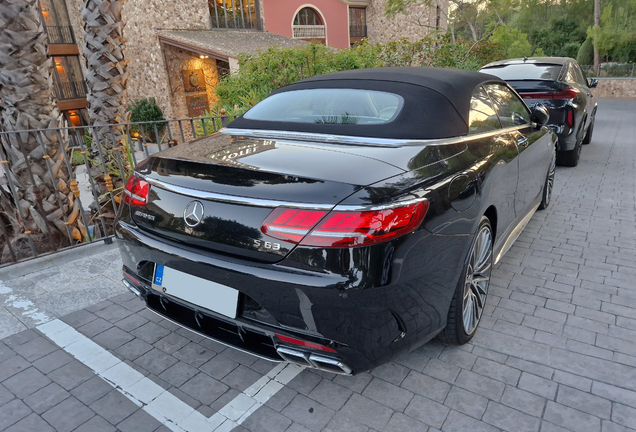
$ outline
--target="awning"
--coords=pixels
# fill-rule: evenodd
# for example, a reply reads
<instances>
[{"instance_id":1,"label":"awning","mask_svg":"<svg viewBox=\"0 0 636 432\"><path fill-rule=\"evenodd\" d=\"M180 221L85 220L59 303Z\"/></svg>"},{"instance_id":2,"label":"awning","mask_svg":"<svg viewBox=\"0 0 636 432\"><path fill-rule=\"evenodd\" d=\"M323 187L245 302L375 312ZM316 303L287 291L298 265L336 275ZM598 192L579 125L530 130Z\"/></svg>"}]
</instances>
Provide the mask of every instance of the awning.
<instances>
[{"instance_id":1,"label":"awning","mask_svg":"<svg viewBox=\"0 0 636 432\"><path fill-rule=\"evenodd\" d=\"M157 30L157 36L162 43L191 51L214 58L232 63L237 59L240 53L254 54L272 47L293 47L306 45L306 42L271 33L261 31L221 30Z\"/></svg>"}]
</instances>

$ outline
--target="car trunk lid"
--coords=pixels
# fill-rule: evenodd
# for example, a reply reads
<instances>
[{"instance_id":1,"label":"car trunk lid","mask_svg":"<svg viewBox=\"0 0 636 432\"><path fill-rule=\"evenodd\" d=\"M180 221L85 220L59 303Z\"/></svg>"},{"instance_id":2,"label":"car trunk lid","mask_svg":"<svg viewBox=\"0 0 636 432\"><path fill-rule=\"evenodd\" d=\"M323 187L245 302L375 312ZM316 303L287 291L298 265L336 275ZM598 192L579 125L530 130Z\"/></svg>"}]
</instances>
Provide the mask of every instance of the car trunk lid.
<instances>
[{"instance_id":1,"label":"car trunk lid","mask_svg":"<svg viewBox=\"0 0 636 432\"><path fill-rule=\"evenodd\" d=\"M280 206L321 209L327 212L343 199L367 185L400 174L406 171L390 164L373 158L347 152L336 145L257 139L218 134L167 150L153 156L139 172L151 185L148 203L145 207L131 207L132 219L142 229L181 243L208 251L238 256L259 261L274 262L281 260L293 249L294 244L271 238L261 232L261 225L273 209ZM203 212L197 224L197 215L189 220L188 216L193 210Z\"/></svg>"}]
</instances>

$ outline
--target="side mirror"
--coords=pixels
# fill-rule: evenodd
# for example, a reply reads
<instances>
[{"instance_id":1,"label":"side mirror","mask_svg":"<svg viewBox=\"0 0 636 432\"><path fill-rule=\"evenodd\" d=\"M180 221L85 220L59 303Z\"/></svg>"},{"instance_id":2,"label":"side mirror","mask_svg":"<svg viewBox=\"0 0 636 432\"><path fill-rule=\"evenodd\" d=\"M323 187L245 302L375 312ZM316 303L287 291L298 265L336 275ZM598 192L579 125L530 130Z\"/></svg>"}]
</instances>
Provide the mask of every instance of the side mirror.
<instances>
[{"instance_id":1,"label":"side mirror","mask_svg":"<svg viewBox=\"0 0 636 432\"><path fill-rule=\"evenodd\" d=\"M531 120L536 123L540 126L544 126L548 123L550 116L549 112L546 107L542 105L537 103L531 110Z\"/></svg>"},{"instance_id":2,"label":"side mirror","mask_svg":"<svg viewBox=\"0 0 636 432\"><path fill-rule=\"evenodd\" d=\"M588 87L591 88L596 88L598 84L598 80L596 79L590 78L586 80L588 81Z\"/></svg>"}]
</instances>

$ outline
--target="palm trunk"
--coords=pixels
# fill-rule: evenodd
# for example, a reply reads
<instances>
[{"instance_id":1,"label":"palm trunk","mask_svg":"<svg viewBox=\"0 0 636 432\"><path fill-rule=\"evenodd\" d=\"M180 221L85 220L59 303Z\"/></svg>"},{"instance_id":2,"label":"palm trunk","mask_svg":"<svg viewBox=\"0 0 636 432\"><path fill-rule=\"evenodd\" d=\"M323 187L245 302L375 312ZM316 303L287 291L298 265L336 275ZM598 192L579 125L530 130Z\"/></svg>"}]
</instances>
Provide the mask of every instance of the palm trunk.
<instances>
[{"instance_id":1,"label":"palm trunk","mask_svg":"<svg viewBox=\"0 0 636 432\"><path fill-rule=\"evenodd\" d=\"M123 120L125 115L125 93L128 76L126 71L128 62L124 57L125 41L122 32L122 16L123 0L86 0L82 14L84 21L84 33L85 41L84 54L87 64L86 79L88 87L89 116L93 125L101 125L116 124ZM93 137L98 142L107 147L112 147L110 136L111 131L109 127L95 128L99 136ZM114 128L116 142L122 141L122 135Z\"/></svg>"},{"instance_id":2,"label":"palm trunk","mask_svg":"<svg viewBox=\"0 0 636 432\"><path fill-rule=\"evenodd\" d=\"M47 37L41 18L39 2L35 0L0 0L0 109L4 131L9 132L62 127L63 120L54 100L52 74L52 59L48 56ZM56 186L64 184L65 190L69 179L64 160L64 152L56 134L40 134L41 143L34 132L6 135L2 140L2 158L8 160L9 174L14 183L17 196L10 200L6 194L0 201L1 210L14 238L24 231L31 231L48 237L48 248L55 249L69 242L70 228L64 224L65 216L69 212L68 197L56 192Z\"/></svg>"},{"instance_id":3,"label":"palm trunk","mask_svg":"<svg viewBox=\"0 0 636 432\"><path fill-rule=\"evenodd\" d=\"M594 26L597 30L600 26L600 21L601 13L600 0L594 0ZM596 35L593 42L594 48L594 69L597 77L599 73L600 62L600 58L599 53L596 42ZM598 30L594 33L597 34Z\"/></svg>"}]
</instances>

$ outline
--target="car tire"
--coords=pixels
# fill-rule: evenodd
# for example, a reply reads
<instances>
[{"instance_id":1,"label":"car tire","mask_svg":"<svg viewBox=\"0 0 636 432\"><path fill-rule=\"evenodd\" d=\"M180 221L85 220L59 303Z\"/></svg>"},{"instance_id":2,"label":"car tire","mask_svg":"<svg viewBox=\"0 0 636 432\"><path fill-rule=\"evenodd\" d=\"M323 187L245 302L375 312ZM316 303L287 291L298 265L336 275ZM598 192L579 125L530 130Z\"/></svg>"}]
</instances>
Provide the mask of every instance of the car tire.
<instances>
[{"instance_id":1,"label":"car tire","mask_svg":"<svg viewBox=\"0 0 636 432\"><path fill-rule=\"evenodd\" d=\"M562 151L558 152L557 157L557 164L563 166L571 167L575 167L578 165L580 157L582 146L582 141L578 141L574 149L570 151Z\"/></svg>"},{"instance_id":2,"label":"car tire","mask_svg":"<svg viewBox=\"0 0 636 432\"><path fill-rule=\"evenodd\" d=\"M556 151L554 151L552 159L551 164L546 177L546 181L544 185L541 203L538 208L539 210L543 210L548 207L551 201L555 176L556 166Z\"/></svg>"},{"instance_id":3,"label":"car tire","mask_svg":"<svg viewBox=\"0 0 636 432\"><path fill-rule=\"evenodd\" d=\"M447 318L447 325L439 335L439 339L444 343L451 345L463 345L472 339L483 314L488 291L493 262L493 252L494 234L489 219L483 215L473 240L468 255L465 260L462 273L452 299Z\"/></svg>"},{"instance_id":4,"label":"car tire","mask_svg":"<svg viewBox=\"0 0 636 432\"><path fill-rule=\"evenodd\" d=\"M593 118L591 123L587 130L587 132L584 138L582 143L585 144L589 144L591 143L594 127L595 122L595 118Z\"/></svg>"}]
</instances>

